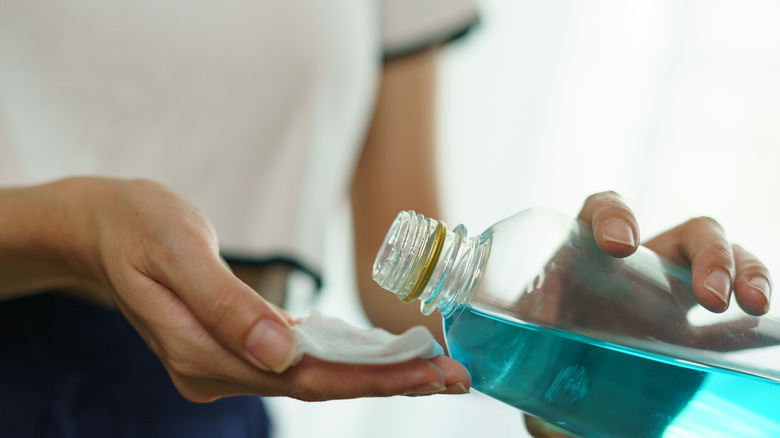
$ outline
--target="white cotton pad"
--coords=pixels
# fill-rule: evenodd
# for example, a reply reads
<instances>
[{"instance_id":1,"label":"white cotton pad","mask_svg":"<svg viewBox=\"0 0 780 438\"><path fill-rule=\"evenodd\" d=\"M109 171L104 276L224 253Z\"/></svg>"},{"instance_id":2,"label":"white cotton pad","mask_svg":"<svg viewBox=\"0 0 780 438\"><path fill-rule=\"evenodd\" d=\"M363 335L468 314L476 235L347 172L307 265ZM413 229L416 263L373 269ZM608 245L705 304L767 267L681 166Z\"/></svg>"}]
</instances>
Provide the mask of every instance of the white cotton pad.
<instances>
[{"instance_id":1,"label":"white cotton pad","mask_svg":"<svg viewBox=\"0 0 780 438\"><path fill-rule=\"evenodd\" d=\"M420 326L414 327L397 336L381 329L364 330L353 326L342 320L314 313L293 326L298 342L298 355L294 363L300 360L306 354L326 361L357 364L385 364L402 362L415 358L429 358L443 354L443 350L427 328Z\"/></svg>"}]
</instances>

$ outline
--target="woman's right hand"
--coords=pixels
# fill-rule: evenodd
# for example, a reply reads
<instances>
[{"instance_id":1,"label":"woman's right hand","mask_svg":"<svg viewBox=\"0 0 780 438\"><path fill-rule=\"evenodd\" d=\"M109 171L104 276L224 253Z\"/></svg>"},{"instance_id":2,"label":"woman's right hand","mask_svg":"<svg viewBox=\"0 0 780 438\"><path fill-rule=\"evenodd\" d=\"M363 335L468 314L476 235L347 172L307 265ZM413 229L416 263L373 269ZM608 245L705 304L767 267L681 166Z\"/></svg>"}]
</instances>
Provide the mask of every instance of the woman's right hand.
<instances>
[{"instance_id":1,"label":"woman's right hand","mask_svg":"<svg viewBox=\"0 0 780 438\"><path fill-rule=\"evenodd\" d=\"M642 244L666 260L691 269L691 296L683 300L688 309L696 303L713 312L722 312L727 309L733 292L736 301L747 315L764 315L769 309L772 284L770 272L758 258L741 247L730 243L721 225L711 218L697 218L686 221ZM637 221L629 207L619 195L613 192L604 192L588 197L578 217L580 221L590 224L598 247L612 257L622 258L634 253L640 243ZM720 325L714 324L693 332L674 325L674 317L668 315L663 326L641 327L641 334L652 333L655 339L671 338L681 345L727 348L736 350L752 348L766 340L756 336L753 325L744 326L727 324ZM536 417L525 414L525 423L530 434L536 438L568 438L576 436ZM618 318L601 316L594 324L611 324L625 331L640 324L635 315L620 316L620 306L615 306L607 313L608 303L602 302L601 312ZM594 308L584 309L569 309L569 314L593 314ZM551 306L551 315L567 304L562 298ZM724 335L724 327L733 331ZM679 316L685 319L685 312Z\"/></svg>"},{"instance_id":2,"label":"woman's right hand","mask_svg":"<svg viewBox=\"0 0 780 438\"><path fill-rule=\"evenodd\" d=\"M226 396L244 394L289 396L305 400L321 400L367 396L414 395L434 393L463 393L470 385L470 377L462 365L444 356L379 366L334 364L307 357L296 366L290 366L297 350L290 317L235 277L219 255L216 233L207 218L189 201L159 184L143 180L120 180L97 178L73 178L41 186L0 190L0 259L10 262L0 269L0 296L8 297L49 287L75 287L97 301L111 301L119 308L162 362L180 393L192 401L205 402Z\"/></svg>"}]
</instances>

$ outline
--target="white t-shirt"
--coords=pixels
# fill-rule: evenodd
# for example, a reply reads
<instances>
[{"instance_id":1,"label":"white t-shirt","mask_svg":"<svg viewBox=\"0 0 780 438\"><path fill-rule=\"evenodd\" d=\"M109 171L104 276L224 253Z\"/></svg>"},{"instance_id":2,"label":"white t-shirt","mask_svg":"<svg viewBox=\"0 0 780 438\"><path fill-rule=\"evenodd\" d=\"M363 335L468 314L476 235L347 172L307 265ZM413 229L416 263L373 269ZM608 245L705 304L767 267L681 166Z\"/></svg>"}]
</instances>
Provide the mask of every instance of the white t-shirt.
<instances>
[{"instance_id":1,"label":"white t-shirt","mask_svg":"<svg viewBox=\"0 0 780 438\"><path fill-rule=\"evenodd\" d=\"M316 271L321 267L323 223L336 201L346 191L370 115L383 54L397 54L446 40L474 23L477 14L472 0L341 0L227 1L155 0L126 1L6 0L0 10L0 185L32 184L73 175L100 175L149 178L170 186L198 205L214 223L224 253L248 257L292 257Z\"/></svg>"}]
</instances>

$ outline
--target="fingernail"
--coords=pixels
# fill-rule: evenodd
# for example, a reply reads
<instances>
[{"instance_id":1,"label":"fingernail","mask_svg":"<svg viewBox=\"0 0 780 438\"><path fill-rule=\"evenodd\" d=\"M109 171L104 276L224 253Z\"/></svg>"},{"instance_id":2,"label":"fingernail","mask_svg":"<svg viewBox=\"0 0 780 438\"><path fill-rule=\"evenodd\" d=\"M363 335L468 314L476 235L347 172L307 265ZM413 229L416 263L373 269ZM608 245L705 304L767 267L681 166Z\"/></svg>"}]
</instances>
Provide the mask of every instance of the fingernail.
<instances>
[{"instance_id":1,"label":"fingernail","mask_svg":"<svg viewBox=\"0 0 780 438\"><path fill-rule=\"evenodd\" d=\"M627 246L634 247L636 243L631 226L623 220L617 219L609 219L604 225L602 236L604 240L622 244Z\"/></svg>"},{"instance_id":2,"label":"fingernail","mask_svg":"<svg viewBox=\"0 0 780 438\"><path fill-rule=\"evenodd\" d=\"M292 330L269 318L265 318L260 321L251 331L248 337L246 348L248 352L259 364L263 368L272 370L275 372L280 373L289 367L295 356L297 343Z\"/></svg>"},{"instance_id":3,"label":"fingernail","mask_svg":"<svg viewBox=\"0 0 780 438\"><path fill-rule=\"evenodd\" d=\"M458 383L447 385L445 391L442 391L443 394L469 394L470 390L463 384L459 382Z\"/></svg>"},{"instance_id":4,"label":"fingernail","mask_svg":"<svg viewBox=\"0 0 780 438\"><path fill-rule=\"evenodd\" d=\"M762 277L752 277L747 283L750 287L762 293L765 297L769 304L771 293L771 288L768 281Z\"/></svg>"},{"instance_id":5,"label":"fingernail","mask_svg":"<svg viewBox=\"0 0 780 438\"><path fill-rule=\"evenodd\" d=\"M703 286L719 298L724 304L728 305L729 301L729 295L731 288L731 283L730 278L726 273L721 270L715 269L708 273L705 278Z\"/></svg>"},{"instance_id":6,"label":"fingernail","mask_svg":"<svg viewBox=\"0 0 780 438\"><path fill-rule=\"evenodd\" d=\"M425 384L419 385L414 387L407 391L404 395L409 396L415 396L430 395L434 394L439 393L446 390L447 388L445 385L438 381L433 381Z\"/></svg>"}]
</instances>

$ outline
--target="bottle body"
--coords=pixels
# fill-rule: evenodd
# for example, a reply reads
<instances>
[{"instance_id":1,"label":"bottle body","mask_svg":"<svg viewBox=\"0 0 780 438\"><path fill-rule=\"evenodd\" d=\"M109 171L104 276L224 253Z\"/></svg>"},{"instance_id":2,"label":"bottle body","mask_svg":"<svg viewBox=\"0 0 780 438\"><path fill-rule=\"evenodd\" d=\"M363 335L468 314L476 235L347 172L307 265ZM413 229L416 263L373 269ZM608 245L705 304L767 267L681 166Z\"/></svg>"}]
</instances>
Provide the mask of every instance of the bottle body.
<instances>
[{"instance_id":1,"label":"bottle body","mask_svg":"<svg viewBox=\"0 0 780 438\"><path fill-rule=\"evenodd\" d=\"M736 437L740 436L773 437L780 433L780 416L777 405L780 389L778 382L719 368L696 365L671 358L597 341L593 339L491 315L467 305L460 314L445 319L445 330L449 354L470 370L473 388L487 395L551 422L584 437L654 437L675 436L698 437Z\"/></svg>"},{"instance_id":2,"label":"bottle body","mask_svg":"<svg viewBox=\"0 0 780 438\"><path fill-rule=\"evenodd\" d=\"M689 271L666 263L644 248L625 260L609 257L597 248L588 227L548 210L526 211L498 223L478 236L468 238L461 226L440 240L441 252L434 263L423 245L421 253L428 263L430 276L415 281L425 312L437 307L443 316L449 353L469 369L475 389L584 436L609 437L642 436L780 436L780 410L772 400L780 399L780 325L769 319L749 316L735 308L726 315L710 314L697 306L690 290Z\"/></svg>"}]
</instances>

